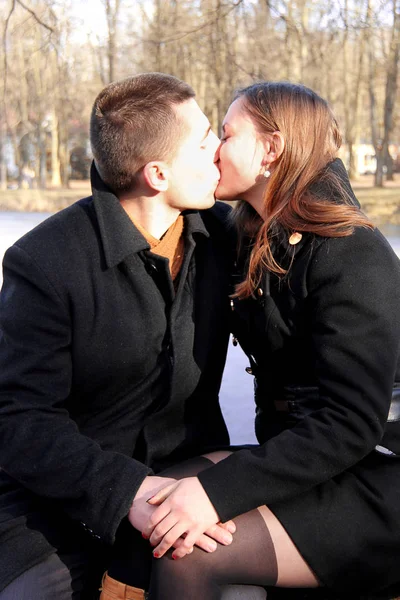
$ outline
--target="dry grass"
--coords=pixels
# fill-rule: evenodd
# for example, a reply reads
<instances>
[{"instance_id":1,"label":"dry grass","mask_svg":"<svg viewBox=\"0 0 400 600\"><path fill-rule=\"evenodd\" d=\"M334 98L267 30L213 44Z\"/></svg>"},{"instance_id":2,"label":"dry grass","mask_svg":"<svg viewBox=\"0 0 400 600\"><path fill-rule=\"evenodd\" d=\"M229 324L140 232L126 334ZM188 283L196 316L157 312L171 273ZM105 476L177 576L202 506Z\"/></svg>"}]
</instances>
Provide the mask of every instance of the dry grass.
<instances>
[{"instance_id":1,"label":"dry grass","mask_svg":"<svg viewBox=\"0 0 400 600\"><path fill-rule=\"evenodd\" d=\"M373 188L373 177L367 176L357 181L353 182L353 187L364 211L371 219L375 224L380 225L384 223L390 223L396 225L400 225L400 175L396 174L394 182L386 182L384 188Z\"/></svg>"},{"instance_id":2,"label":"dry grass","mask_svg":"<svg viewBox=\"0 0 400 600\"><path fill-rule=\"evenodd\" d=\"M0 190L0 211L35 212L56 212L70 205L81 198L91 194L90 184L89 181L70 181L70 188L41 190L37 189L32 189Z\"/></svg>"},{"instance_id":3,"label":"dry grass","mask_svg":"<svg viewBox=\"0 0 400 600\"><path fill-rule=\"evenodd\" d=\"M71 181L69 189L27 190L20 189L14 190L0 191L0 211L49 212L55 212L90 194L90 185L88 181ZM397 173L395 182L387 182L384 188L374 188L372 175L363 177L352 183L363 209L375 224L390 223L400 226L400 174Z\"/></svg>"}]
</instances>

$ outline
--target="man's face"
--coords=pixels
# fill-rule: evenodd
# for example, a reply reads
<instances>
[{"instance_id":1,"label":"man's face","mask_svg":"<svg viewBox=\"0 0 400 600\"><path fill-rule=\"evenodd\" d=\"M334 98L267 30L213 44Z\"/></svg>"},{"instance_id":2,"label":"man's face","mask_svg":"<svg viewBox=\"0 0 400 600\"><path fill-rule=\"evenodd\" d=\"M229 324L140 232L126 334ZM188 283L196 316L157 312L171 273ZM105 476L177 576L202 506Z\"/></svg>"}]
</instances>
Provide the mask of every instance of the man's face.
<instances>
[{"instance_id":1,"label":"man's face","mask_svg":"<svg viewBox=\"0 0 400 600\"><path fill-rule=\"evenodd\" d=\"M210 123L193 98L174 107L185 128L185 132L177 148L175 155L169 162L169 183L166 197L169 205L180 210L191 209L205 209L211 207L215 202L214 193L220 177L219 170L215 163L217 150L219 146L219 139L211 130Z\"/></svg>"}]
</instances>

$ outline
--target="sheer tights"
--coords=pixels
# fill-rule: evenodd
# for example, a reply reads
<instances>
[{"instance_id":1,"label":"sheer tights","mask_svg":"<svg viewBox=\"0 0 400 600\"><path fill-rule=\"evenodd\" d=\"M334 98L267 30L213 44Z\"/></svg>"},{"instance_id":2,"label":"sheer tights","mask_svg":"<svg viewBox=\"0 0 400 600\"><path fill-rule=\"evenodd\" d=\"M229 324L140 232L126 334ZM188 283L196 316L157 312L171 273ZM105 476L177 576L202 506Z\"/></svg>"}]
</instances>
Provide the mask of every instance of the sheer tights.
<instances>
[{"instance_id":1,"label":"sheer tights","mask_svg":"<svg viewBox=\"0 0 400 600\"><path fill-rule=\"evenodd\" d=\"M222 591L220 586L232 584L275 585L277 580L277 563L272 540L263 518L257 509L235 518L236 530L233 543L229 546L219 546L215 552L210 554L196 548L191 555L179 560L173 560L170 553L162 559L154 560L153 564L149 596L150 600L170 600L174 599L185 600L220 600Z\"/></svg>"},{"instance_id":2,"label":"sheer tights","mask_svg":"<svg viewBox=\"0 0 400 600\"><path fill-rule=\"evenodd\" d=\"M172 560L172 551L160 559L152 559L150 547L131 526L122 528L118 536L112 562L108 571L110 576L129 585L149 589L149 599L154 600L205 600L216 600L221 598L222 591L220 586L232 584L267 585L276 585L278 572L274 546L266 524L258 509L235 518L236 530L233 543L229 546L221 546L213 553L208 553L196 547L191 555L179 560ZM205 457L199 457L173 467L159 474L179 479L194 475L214 463Z\"/></svg>"},{"instance_id":3,"label":"sheer tights","mask_svg":"<svg viewBox=\"0 0 400 600\"><path fill-rule=\"evenodd\" d=\"M142 589L149 589L150 577L152 569L152 550L148 541L143 539L140 533L126 520L122 523L118 529L112 552L112 559L108 569L108 574L113 578L128 585ZM214 464L209 459L202 457L197 457L178 464L159 473L156 475L180 479L194 475Z\"/></svg>"}]
</instances>

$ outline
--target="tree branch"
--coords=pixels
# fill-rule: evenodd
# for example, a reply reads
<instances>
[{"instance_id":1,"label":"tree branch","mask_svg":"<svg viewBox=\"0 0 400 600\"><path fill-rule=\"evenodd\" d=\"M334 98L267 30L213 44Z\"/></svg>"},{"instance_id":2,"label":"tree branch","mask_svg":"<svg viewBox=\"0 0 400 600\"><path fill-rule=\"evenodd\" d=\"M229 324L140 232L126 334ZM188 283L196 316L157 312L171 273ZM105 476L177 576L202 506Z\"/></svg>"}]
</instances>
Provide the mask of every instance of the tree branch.
<instances>
[{"instance_id":1,"label":"tree branch","mask_svg":"<svg viewBox=\"0 0 400 600\"><path fill-rule=\"evenodd\" d=\"M53 34L54 30L54 29L45 23L38 17L34 11L25 5L22 1L23 0L13 0L13 4L15 5L15 2L19 2L17 3L28 12L30 13L32 17L36 20L37 23L44 27Z\"/></svg>"},{"instance_id":2,"label":"tree branch","mask_svg":"<svg viewBox=\"0 0 400 600\"><path fill-rule=\"evenodd\" d=\"M207 27L208 26L213 24L218 21L219 18L224 18L239 6L243 3L243 0L236 0L228 9L228 10L221 15L217 14L217 16L209 20L195 28L192 29L177 35L162 39L156 39L158 40L151 39L145 40L146 42L159 45L161 43L165 43L165 44L181 40L182 39ZM219 12L219 9L216 9L215 12Z\"/></svg>"},{"instance_id":3,"label":"tree branch","mask_svg":"<svg viewBox=\"0 0 400 600\"><path fill-rule=\"evenodd\" d=\"M11 8L7 17L4 24L3 37L4 64L4 73L3 96L3 101L5 105L5 99L7 84L8 67L7 54L7 44L6 42L8 27L11 16L15 9L16 0L12 0Z\"/></svg>"}]
</instances>

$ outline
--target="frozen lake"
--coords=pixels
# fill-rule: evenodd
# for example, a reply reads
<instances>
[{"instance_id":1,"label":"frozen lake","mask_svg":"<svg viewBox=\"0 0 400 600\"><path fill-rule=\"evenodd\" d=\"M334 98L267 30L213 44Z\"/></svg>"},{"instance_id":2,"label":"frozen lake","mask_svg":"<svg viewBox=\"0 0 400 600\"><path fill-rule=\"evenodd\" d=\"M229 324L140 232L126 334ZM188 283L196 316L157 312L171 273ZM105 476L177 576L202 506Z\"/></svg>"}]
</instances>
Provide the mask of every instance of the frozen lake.
<instances>
[{"instance_id":1,"label":"frozen lake","mask_svg":"<svg viewBox=\"0 0 400 600\"><path fill-rule=\"evenodd\" d=\"M230 432L232 444L256 443L253 426L254 420L253 385L253 377L245 372L245 367L249 365L247 359L238 346L234 347L230 342L227 362L221 390L221 403L225 418ZM45 213L30 213L0 212L0 260L7 248L25 233L50 215ZM390 225L380 228L400 257L400 227ZM0 272L0 286L3 277Z\"/></svg>"}]
</instances>

